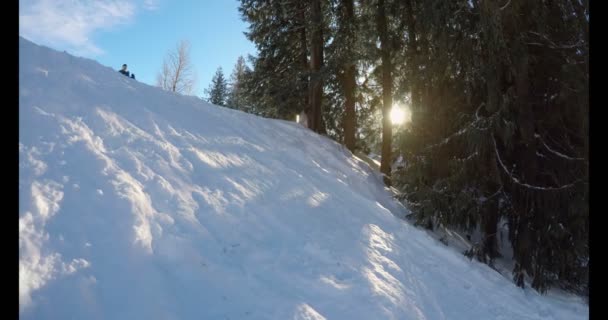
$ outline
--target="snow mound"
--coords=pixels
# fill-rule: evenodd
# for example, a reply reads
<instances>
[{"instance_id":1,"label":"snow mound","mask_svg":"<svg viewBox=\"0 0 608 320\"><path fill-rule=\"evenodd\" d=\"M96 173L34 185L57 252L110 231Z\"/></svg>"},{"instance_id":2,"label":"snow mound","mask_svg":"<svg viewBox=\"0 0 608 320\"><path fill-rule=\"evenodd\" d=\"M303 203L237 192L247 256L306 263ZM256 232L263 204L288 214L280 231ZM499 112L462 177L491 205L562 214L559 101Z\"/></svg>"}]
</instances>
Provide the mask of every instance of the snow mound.
<instances>
[{"instance_id":1,"label":"snow mound","mask_svg":"<svg viewBox=\"0 0 608 320\"><path fill-rule=\"evenodd\" d=\"M142 84L98 63L42 47L20 38L19 87L19 271L20 318L27 319L588 319L588 305L575 298L541 296L532 290L522 290L489 268L460 255L399 218L408 210L395 201L374 170L336 143L291 122L266 119L209 104L197 98L177 95Z\"/></svg>"}]
</instances>

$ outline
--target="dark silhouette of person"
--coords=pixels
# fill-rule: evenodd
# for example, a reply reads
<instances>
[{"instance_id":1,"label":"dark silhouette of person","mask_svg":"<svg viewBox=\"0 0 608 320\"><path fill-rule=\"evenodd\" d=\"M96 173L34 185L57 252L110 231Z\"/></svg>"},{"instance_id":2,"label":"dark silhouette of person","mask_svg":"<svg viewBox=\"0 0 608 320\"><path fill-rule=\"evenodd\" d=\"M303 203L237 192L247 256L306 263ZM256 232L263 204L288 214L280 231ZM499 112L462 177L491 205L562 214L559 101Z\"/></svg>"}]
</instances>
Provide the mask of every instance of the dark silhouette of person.
<instances>
[{"instance_id":1,"label":"dark silhouette of person","mask_svg":"<svg viewBox=\"0 0 608 320\"><path fill-rule=\"evenodd\" d=\"M119 71L120 73L128 77L130 76L129 70L128 72L127 70L127 66L128 65L124 64L123 63L121 71L120 69Z\"/></svg>"}]
</instances>

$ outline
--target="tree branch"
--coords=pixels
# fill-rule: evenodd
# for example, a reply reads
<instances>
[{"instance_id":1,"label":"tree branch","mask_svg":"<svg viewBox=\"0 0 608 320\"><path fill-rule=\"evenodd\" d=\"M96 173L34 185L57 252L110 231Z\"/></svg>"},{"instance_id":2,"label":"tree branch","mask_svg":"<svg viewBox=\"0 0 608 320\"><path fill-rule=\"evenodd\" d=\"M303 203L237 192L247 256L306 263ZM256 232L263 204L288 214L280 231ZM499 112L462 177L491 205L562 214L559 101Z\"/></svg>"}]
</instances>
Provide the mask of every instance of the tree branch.
<instances>
[{"instance_id":1,"label":"tree branch","mask_svg":"<svg viewBox=\"0 0 608 320\"><path fill-rule=\"evenodd\" d=\"M557 187L544 187L532 185L522 182L517 178L509 172L507 168L503 162L498 150L496 141L494 135L491 136L493 140L495 148L495 153L498 161L501 167L514 183L523 187L530 189L541 191L550 191L563 190L572 187L576 184L582 181L581 179L577 180L572 183L564 185Z\"/></svg>"}]
</instances>

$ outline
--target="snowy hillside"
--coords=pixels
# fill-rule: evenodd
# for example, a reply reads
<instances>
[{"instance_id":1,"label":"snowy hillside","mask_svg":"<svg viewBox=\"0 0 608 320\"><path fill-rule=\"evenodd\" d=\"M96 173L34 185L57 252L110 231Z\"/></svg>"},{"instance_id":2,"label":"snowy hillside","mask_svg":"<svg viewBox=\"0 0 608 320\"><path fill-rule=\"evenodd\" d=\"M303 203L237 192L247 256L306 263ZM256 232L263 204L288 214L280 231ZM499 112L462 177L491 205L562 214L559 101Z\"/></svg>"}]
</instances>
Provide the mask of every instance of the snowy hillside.
<instances>
[{"instance_id":1,"label":"snowy hillside","mask_svg":"<svg viewBox=\"0 0 608 320\"><path fill-rule=\"evenodd\" d=\"M25 319L454 319L588 319L588 306L576 298L542 296L531 290L522 290L490 268L458 254L396 216L403 216L407 210L392 199L374 170L334 142L290 122L270 120L211 105L195 97L180 96L137 82L95 62L45 48L20 38L19 85L19 217L19 278L20 318Z\"/></svg>"}]
</instances>

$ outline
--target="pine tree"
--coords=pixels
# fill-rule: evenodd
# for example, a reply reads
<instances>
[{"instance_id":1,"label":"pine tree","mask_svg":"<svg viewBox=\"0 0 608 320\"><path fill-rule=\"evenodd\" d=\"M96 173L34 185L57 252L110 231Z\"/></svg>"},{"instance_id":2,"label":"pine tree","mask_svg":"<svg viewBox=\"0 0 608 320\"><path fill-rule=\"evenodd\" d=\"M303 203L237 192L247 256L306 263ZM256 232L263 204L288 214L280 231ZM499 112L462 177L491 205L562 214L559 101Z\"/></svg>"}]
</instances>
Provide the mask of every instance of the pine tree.
<instances>
[{"instance_id":1,"label":"pine tree","mask_svg":"<svg viewBox=\"0 0 608 320\"><path fill-rule=\"evenodd\" d=\"M247 96L254 97L256 113L264 116L291 120L295 119L295 115L309 108L309 73L308 52L309 31L308 16L309 6L306 2L297 0L241 0L239 10L244 20L249 23L249 30L246 34L249 40L256 44L258 51L256 57L252 62L253 69L248 80Z\"/></svg>"},{"instance_id":2,"label":"pine tree","mask_svg":"<svg viewBox=\"0 0 608 320\"><path fill-rule=\"evenodd\" d=\"M247 65L244 58L240 55L231 75L229 92L227 98L226 105L231 108L248 112L250 111L247 104L246 95L246 78L251 71Z\"/></svg>"},{"instance_id":3,"label":"pine tree","mask_svg":"<svg viewBox=\"0 0 608 320\"><path fill-rule=\"evenodd\" d=\"M356 87L357 65L359 61L357 34L357 20L355 15L354 0L340 0L335 14L338 26L334 42L335 44L333 54L329 59L335 59L337 64L337 77L344 100L344 113L342 121L344 136L343 140L346 147L351 151L355 151L356 143L356 135L355 137L357 123L355 106L356 92Z\"/></svg>"},{"instance_id":4,"label":"pine tree","mask_svg":"<svg viewBox=\"0 0 608 320\"><path fill-rule=\"evenodd\" d=\"M241 13L250 26L247 36L257 45L258 53L242 84L251 112L265 116L292 120L303 110L309 114L309 127L347 145L349 149L359 148L367 152L382 153L382 172L392 176L391 183L402 191L419 223L430 226L441 225L468 233L481 229L483 237L465 253L489 264L501 255L497 237L499 223L505 220L515 259L514 282L523 287L526 274L530 276L532 287L542 292L552 285L582 292L588 289L588 109L588 13L588 1L557 0L551 1L510 0L505 2L470 0L316 0L307 2L294 0L241 0ZM394 131L388 115L393 103L408 104L412 111L412 124ZM407 166L396 170L391 167L393 154L405 155Z\"/></svg>"},{"instance_id":5,"label":"pine tree","mask_svg":"<svg viewBox=\"0 0 608 320\"><path fill-rule=\"evenodd\" d=\"M515 262L514 281L524 287L525 274L531 277L533 287L541 292L554 285L582 292L588 289L588 191L588 123L586 115L588 111L588 53L586 8L579 2L566 0L549 2L510 1L501 6L494 1L410 1L411 11L405 10L406 31L418 33L409 39L421 40L405 54L414 67L405 70L415 82L407 86L419 94L413 134L408 135L402 150L410 152L411 166L397 174L398 187L402 188L421 222L430 221L469 232L480 226L484 238L466 253L490 264L500 253L496 245L497 224L502 219L506 219Z\"/></svg>"},{"instance_id":6,"label":"pine tree","mask_svg":"<svg viewBox=\"0 0 608 320\"><path fill-rule=\"evenodd\" d=\"M385 0L378 0L377 7L377 27L380 43L382 78L382 93L383 97L382 112L383 131L382 136L381 172L390 177L391 173L392 153L392 125L390 119L390 111L392 107L392 90L393 82L392 75L393 69L391 61L391 55L392 51L390 45L389 33Z\"/></svg>"},{"instance_id":7,"label":"pine tree","mask_svg":"<svg viewBox=\"0 0 608 320\"><path fill-rule=\"evenodd\" d=\"M206 91L207 97L207 101L216 105L222 106L226 106L226 101L228 97L228 88L227 83L224 77L223 72L221 67L219 67L216 72L212 79L211 83Z\"/></svg>"},{"instance_id":8,"label":"pine tree","mask_svg":"<svg viewBox=\"0 0 608 320\"><path fill-rule=\"evenodd\" d=\"M323 54L324 44L323 36L322 11L321 0L312 0L310 6L311 6L310 21L311 35L310 42L311 52L310 69L311 79L310 84L311 88L310 95L310 109L308 114L309 126L313 131L320 133L326 133L326 128L322 121L323 115L322 103L323 89L323 76L321 72L321 68L324 60Z\"/></svg>"}]
</instances>

